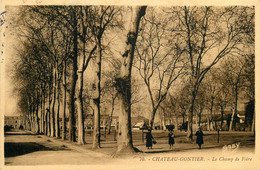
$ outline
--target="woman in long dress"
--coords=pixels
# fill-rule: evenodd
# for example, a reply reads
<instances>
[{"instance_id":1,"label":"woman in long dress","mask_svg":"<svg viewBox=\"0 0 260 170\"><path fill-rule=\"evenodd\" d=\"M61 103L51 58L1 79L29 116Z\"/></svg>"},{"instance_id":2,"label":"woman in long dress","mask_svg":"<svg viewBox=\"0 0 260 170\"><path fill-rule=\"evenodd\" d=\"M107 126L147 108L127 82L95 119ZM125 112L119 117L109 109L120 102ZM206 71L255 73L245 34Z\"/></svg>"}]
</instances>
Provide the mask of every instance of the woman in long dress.
<instances>
[{"instance_id":1,"label":"woman in long dress","mask_svg":"<svg viewBox=\"0 0 260 170\"><path fill-rule=\"evenodd\" d=\"M148 130L148 133L146 135L146 146L149 150L150 147L152 150L153 140L154 139L151 133L151 130Z\"/></svg>"},{"instance_id":2,"label":"woman in long dress","mask_svg":"<svg viewBox=\"0 0 260 170\"><path fill-rule=\"evenodd\" d=\"M201 149L201 145L204 144L203 136L203 132L202 132L201 128L198 128L198 130L195 135L197 136L196 143L198 144L199 148L200 149Z\"/></svg>"},{"instance_id":3,"label":"woman in long dress","mask_svg":"<svg viewBox=\"0 0 260 170\"><path fill-rule=\"evenodd\" d=\"M173 131L171 130L169 134L168 133L169 141L170 149L173 149L173 144L175 144Z\"/></svg>"}]
</instances>

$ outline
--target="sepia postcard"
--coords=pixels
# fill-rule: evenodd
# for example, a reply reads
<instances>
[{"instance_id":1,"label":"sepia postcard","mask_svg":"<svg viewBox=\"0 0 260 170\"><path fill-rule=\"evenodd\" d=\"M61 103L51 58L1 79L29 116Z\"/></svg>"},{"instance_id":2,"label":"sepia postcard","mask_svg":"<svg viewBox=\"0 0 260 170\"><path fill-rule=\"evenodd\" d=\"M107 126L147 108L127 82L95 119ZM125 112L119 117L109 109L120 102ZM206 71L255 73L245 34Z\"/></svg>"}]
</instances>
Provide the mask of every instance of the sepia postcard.
<instances>
[{"instance_id":1,"label":"sepia postcard","mask_svg":"<svg viewBox=\"0 0 260 170\"><path fill-rule=\"evenodd\" d=\"M120 1L116 0L75 0L1 0L0 52L0 112L0 169L6 170L21 169L128 169L247 169L260 170L258 101L259 93L259 48L259 0L248 1L244 0L171 1L167 0Z\"/></svg>"}]
</instances>

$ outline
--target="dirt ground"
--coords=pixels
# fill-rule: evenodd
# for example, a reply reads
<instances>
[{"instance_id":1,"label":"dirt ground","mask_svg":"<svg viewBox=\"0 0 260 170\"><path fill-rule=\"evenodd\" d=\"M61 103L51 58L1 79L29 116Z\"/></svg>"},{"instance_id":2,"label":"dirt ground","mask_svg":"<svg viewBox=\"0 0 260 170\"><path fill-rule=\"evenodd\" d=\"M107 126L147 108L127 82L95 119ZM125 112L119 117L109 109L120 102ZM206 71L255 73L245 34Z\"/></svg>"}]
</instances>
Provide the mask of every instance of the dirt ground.
<instances>
[{"instance_id":1,"label":"dirt ground","mask_svg":"<svg viewBox=\"0 0 260 170\"><path fill-rule=\"evenodd\" d=\"M190 161L212 161L212 154L219 155L239 155L242 160L242 156L254 155L255 149L255 138L252 132L220 132L219 143L218 142L217 132L204 132L204 144L201 150L199 150L195 142L186 142L186 132L175 132L175 143L173 149L169 149L168 143L167 132L165 131L154 131L153 135L158 144L153 145L153 149L146 149L145 144L142 140L142 133L139 131L133 131L133 140L134 146L138 148L141 152L123 159L121 158L112 158L111 156L116 150L116 141L114 141L114 134L106 135L107 136L102 135L101 145L101 149L92 150L91 138L90 134L86 134L86 145L80 145L59 139L48 137L41 135L37 135L21 130L16 130L5 134L5 166L16 165L106 165L124 165L132 162L131 166L142 164L148 164L157 162ZM204 160L196 160L198 156ZM193 156L196 158L190 158Z\"/></svg>"},{"instance_id":2,"label":"dirt ground","mask_svg":"<svg viewBox=\"0 0 260 170\"><path fill-rule=\"evenodd\" d=\"M182 131L178 131L174 132L175 136L175 143L173 149L169 149L168 140L168 131L159 130L157 131L153 131L152 134L154 138L157 142L157 144L153 145L153 149L147 149L145 145L145 133L143 137L144 139L142 141L142 131L132 131L133 137L133 142L134 146L144 153L154 153L175 152L183 152L187 150L189 151L194 149L195 150L199 149L196 143L196 138L194 135L194 140L191 142L187 142L186 136L186 132ZM218 136L216 131L204 131L204 142L203 149L216 149L221 150L225 146L236 143L239 143L239 150L246 148L247 151L254 153L255 143L255 138L253 132L233 132L221 131L219 134L219 144L218 141ZM104 131L101 137L101 147L103 148L96 151L108 154L113 154L116 150L116 145L117 141L114 141L114 136L113 132L109 135L104 136ZM92 135L91 137L88 132L86 135L86 139L87 145L81 146L87 149L91 149Z\"/></svg>"}]
</instances>

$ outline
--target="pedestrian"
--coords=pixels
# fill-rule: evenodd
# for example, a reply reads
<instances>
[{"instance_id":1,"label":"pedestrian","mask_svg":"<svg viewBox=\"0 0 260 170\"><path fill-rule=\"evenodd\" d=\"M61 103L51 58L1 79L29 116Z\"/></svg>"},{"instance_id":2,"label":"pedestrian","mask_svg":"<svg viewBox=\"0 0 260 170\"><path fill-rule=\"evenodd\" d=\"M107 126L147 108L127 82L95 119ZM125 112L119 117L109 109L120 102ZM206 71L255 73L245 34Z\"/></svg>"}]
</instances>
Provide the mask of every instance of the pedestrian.
<instances>
[{"instance_id":1,"label":"pedestrian","mask_svg":"<svg viewBox=\"0 0 260 170\"><path fill-rule=\"evenodd\" d=\"M173 129L172 131L171 129L168 135L169 139L170 150L171 149L173 149L173 144L175 144L174 137Z\"/></svg>"},{"instance_id":2,"label":"pedestrian","mask_svg":"<svg viewBox=\"0 0 260 170\"><path fill-rule=\"evenodd\" d=\"M195 135L197 136L196 143L198 144L199 148L200 149L201 149L201 145L204 144L203 137L203 133L200 127L199 126L198 130Z\"/></svg>"},{"instance_id":3,"label":"pedestrian","mask_svg":"<svg viewBox=\"0 0 260 170\"><path fill-rule=\"evenodd\" d=\"M152 150L153 139L154 139L151 133L151 129L149 129L147 134L146 135L146 146L149 150L150 147Z\"/></svg>"}]
</instances>

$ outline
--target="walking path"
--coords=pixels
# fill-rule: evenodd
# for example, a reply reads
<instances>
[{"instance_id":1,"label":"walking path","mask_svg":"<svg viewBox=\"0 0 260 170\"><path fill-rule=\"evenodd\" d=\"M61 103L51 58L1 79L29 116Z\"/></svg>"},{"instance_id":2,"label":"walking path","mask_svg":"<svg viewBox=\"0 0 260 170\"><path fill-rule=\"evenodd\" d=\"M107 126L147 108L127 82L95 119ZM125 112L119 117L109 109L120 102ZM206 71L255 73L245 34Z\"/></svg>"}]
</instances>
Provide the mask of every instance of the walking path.
<instances>
[{"instance_id":1,"label":"walking path","mask_svg":"<svg viewBox=\"0 0 260 170\"><path fill-rule=\"evenodd\" d=\"M48 137L41 135L35 135L31 133L24 131L18 131L14 132L10 132L5 135L5 165L41 165L46 164L44 165L65 164L101 164L110 163L111 159L105 154L96 152L89 150L84 149L84 147L78 146L74 144L70 144L66 142L62 142L53 138Z\"/></svg>"},{"instance_id":2,"label":"walking path","mask_svg":"<svg viewBox=\"0 0 260 170\"><path fill-rule=\"evenodd\" d=\"M215 138L217 136L210 136L209 134L205 136L205 144L201 150L199 151L195 142L191 143L184 142L184 135L176 133L177 135L173 150L169 149L167 138L163 137L162 132L158 133L159 134L154 133L157 144L153 146L153 149L146 149L145 144L140 140L134 140L134 146L143 152L135 155L127 159L119 159L121 158L114 159L110 157L116 151L116 141L110 140L108 135L107 140L103 139L101 144L102 148L95 150L91 149L92 144L90 144L91 138L87 137L87 145L80 145L59 139L45 136L43 135L36 135L29 131L20 131L8 132L5 136L5 165L58 165L56 164L64 165L109 165L113 164L118 165L123 165L130 162L136 163L145 162L149 164L149 161L155 162L158 161L167 161L169 156L172 162L173 156L181 162L180 158L187 159L197 159L190 156L199 157L203 157L204 161L210 161L212 158L212 152L221 155L233 154L238 153L242 156L246 150L246 154L254 154L254 140L250 135L244 134L239 135L237 134L232 135L223 133L222 136L221 142L218 144ZM241 148L240 146L236 151L228 152L224 152L222 148L224 144L237 142L239 138ZM189 158L182 157L187 154ZM230 136L226 139L226 135ZM137 139L136 135L134 139Z\"/></svg>"}]
</instances>

